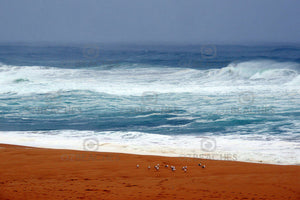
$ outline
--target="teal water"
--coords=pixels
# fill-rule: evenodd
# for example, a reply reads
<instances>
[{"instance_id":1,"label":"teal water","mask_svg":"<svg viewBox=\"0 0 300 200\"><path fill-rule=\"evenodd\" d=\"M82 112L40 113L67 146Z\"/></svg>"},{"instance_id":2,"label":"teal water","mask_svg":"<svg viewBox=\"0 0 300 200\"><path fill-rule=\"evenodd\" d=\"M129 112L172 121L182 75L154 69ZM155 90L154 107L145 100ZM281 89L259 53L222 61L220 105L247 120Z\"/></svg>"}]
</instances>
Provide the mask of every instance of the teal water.
<instances>
[{"instance_id":1,"label":"teal water","mask_svg":"<svg viewBox=\"0 0 300 200\"><path fill-rule=\"evenodd\" d=\"M292 46L224 46L217 45L173 46L162 46L72 45L59 46L49 45L0 45L0 129L1 133L0 142L48 147L81 148L82 141L87 137L96 139L97 143L110 143L115 145L142 146L146 148L143 152L161 152L152 147L157 145L166 152L176 149L192 148L194 152L209 150L202 147L203 137L209 137L213 151L240 152L240 160L299 163L300 119L300 47L296 45ZM135 152L140 152L137 147Z\"/></svg>"}]
</instances>

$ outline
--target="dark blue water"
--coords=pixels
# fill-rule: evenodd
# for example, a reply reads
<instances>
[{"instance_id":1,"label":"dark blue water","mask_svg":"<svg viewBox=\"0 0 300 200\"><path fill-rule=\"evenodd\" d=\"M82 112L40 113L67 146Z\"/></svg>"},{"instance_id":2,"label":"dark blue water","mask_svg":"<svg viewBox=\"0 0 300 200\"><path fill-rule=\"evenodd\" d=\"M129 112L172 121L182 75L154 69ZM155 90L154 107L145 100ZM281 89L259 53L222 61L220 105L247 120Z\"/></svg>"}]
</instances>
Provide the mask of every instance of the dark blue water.
<instances>
[{"instance_id":1,"label":"dark blue water","mask_svg":"<svg viewBox=\"0 0 300 200\"><path fill-rule=\"evenodd\" d=\"M211 68L219 68L224 67L234 61L241 61L259 59L267 59L279 61L284 61L299 62L300 49L299 45L287 46L289 45L279 46L273 45L263 46L204 45L186 46L157 46L121 45L70 45L66 46L42 45L9 45L0 45L0 61L8 65L25 66L46 66L72 68L94 67L106 64L116 65L120 63L126 63L131 64L136 63L154 65L165 65L171 67L184 67L195 68L204 67L204 69ZM210 50L206 55L205 50Z\"/></svg>"},{"instance_id":2,"label":"dark blue water","mask_svg":"<svg viewBox=\"0 0 300 200\"><path fill-rule=\"evenodd\" d=\"M209 45L180 46L104 45L0 45L0 129L1 133L0 142L46 146L44 140L33 143L30 138L37 134L41 138L48 136L47 142L56 148L57 140L64 141L68 138L82 138L91 134L105 142L114 141L118 143L125 139L138 145L157 144L168 146L182 145L182 141L193 143L197 140L187 137L213 136L218 138L221 150L232 148L241 151L237 146L233 148L228 142L238 140L242 148L253 140L263 142L270 141L268 151L275 155L283 145L277 141L293 143L284 144L286 150L282 155L295 155L300 135L300 45L243 46ZM285 158L292 163L298 163L298 157ZM224 137L231 137L226 144L222 143ZM262 146L260 142L256 142L257 148ZM167 140L165 136L176 137ZM64 147L70 145L62 142ZM256 148L251 142L251 148Z\"/></svg>"},{"instance_id":3,"label":"dark blue water","mask_svg":"<svg viewBox=\"0 0 300 200\"><path fill-rule=\"evenodd\" d=\"M9 89L2 90L1 101L0 130L6 131L11 130L46 130L67 129L90 130L120 130L145 131L155 133L165 132L187 134L192 133L205 132L213 130L218 133L225 133L228 127L262 122L272 114L267 112L250 119L243 115L237 120L219 123L214 121L223 118L216 112L204 112L209 103L202 105L203 111L191 114L184 108L189 105L171 102L177 97L168 96L184 96L188 99L194 95L189 93L190 88L185 92L182 85L177 86L184 91L168 91L164 92L160 91L169 80L165 82L161 79L166 77L160 77L158 70L175 69L169 73L176 89L176 82L187 82L187 87L194 87L188 83L202 78L200 74L196 77L187 76L187 80L181 80L180 74L176 77L174 70L191 69L204 72L214 69L222 69L233 63L251 62L257 60L266 60L279 63L298 63L300 56L300 46L226 46L211 45L179 46L144 46L134 45L128 46L108 45L104 46L98 45L75 45L71 46L37 45L0 45L0 52L1 72L9 70L14 71L4 78L11 78L0 84L11 84ZM50 68L54 71L51 78L55 78L55 74L61 74L66 73L66 79L70 79L70 73L88 73L99 72L99 76L94 77L95 83L90 87L80 80L80 76L68 81L77 86L65 88L61 85L56 87L56 81L42 83L43 73L40 73L40 77L35 79L37 82L33 84L30 75L30 70L26 75L26 70L32 66L43 66L39 70ZM136 92L121 95L114 91L110 93L101 90L97 91L97 84L101 84L101 75L108 78L105 83L110 82L120 89L136 90ZM161 102L151 105L144 105L141 100L143 92L149 92L159 96ZM149 69L154 69L153 76L129 85L138 88L126 88L126 83L134 81L134 77L128 77L149 74ZM126 99L128 105L125 109L116 105L105 104L105 102L124 103ZM190 115L196 119L168 119L179 115ZM199 80L199 85L213 86L215 80L211 79L204 83ZM209 123L199 124L194 122L199 118L213 120ZM115 83L113 78L120 79L132 79L121 83ZM290 76L285 76L286 80L280 80L278 84L289 82ZM92 69L92 72L74 72L76 70ZM239 87L239 82L230 84L235 89ZM176 126L176 128L160 128L164 125ZM24 71L19 70L16 66L26 66ZM64 77L57 79L63 85ZM289 67L288 64L282 64L281 68ZM146 116L136 119L141 113ZM84 88L80 90L80 84L85 84ZM142 91L138 85L145 85ZM22 91L22 87L32 87L31 89L27 88ZM63 70L73 70L73 72L64 72ZM181 125L188 125L188 127L180 128ZM218 103L224 103L227 97ZM244 81L241 85L248 86ZM258 62L256 67L262 67ZM101 74L101 70L108 74ZM138 74L136 69L141 70ZM109 74L110 71L116 75ZM260 109L264 109L263 104ZM295 117L299 117L296 112ZM148 115L157 113L157 115ZM46 84L45 88L42 84Z\"/></svg>"}]
</instances>

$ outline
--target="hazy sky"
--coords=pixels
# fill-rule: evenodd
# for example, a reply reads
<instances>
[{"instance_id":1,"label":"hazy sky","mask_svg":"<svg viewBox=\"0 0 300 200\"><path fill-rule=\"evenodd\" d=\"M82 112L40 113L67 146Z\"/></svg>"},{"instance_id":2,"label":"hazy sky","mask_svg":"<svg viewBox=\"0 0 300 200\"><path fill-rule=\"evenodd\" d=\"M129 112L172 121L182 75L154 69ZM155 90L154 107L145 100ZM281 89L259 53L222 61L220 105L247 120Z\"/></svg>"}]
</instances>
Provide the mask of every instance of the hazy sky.
<instances>
[{"instance_id":1,"label":"hazy sky","mask_svg":"<svg viewBox=\"0 0 300 200\"><path fill-rule=\"evenodd\" d=\"M194 43L236 43L269 42L300 42L300 0L294 0L24 0L0 0L0 43L9 41L18 42L22 41L29 42L39 41L50 42L119 42L140 43L159 42Z\"/></svg>"}]
</instances>

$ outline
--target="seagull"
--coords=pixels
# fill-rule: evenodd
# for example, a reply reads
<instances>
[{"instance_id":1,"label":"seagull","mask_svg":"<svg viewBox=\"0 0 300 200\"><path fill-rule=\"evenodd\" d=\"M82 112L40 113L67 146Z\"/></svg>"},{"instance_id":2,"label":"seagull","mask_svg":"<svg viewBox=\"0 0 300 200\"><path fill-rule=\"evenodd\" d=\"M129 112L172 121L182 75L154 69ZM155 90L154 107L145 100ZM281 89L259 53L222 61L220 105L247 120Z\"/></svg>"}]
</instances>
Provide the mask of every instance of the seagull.
<instances>
[{"instance_id":1,"label":"seagull","mask_svg":"<svg viewBox=\"0 0 300 200\"><path fill-rule=\"evenodd\" d=\"M165 165L166 168L168 168L168 165Z\"/></svg>"},{"instance_id":2,"label":"seagull","mask_svg":"<svg viewBox=\"0 0 300 200\"><path fill-rule=\"evenodd\" d=\"M205 168L205 165L203 165L202 168Z\"/></svg>"},{"instance_id":3,"label":"seagull","mask_svg":"<svg viewBox=\"0 0 300 200\"><path fill-rule=\"evenodd\" d=\"M151 168L149 164L148 169L150 169Z\"/></svg>"},{"instance_id":4,"label":"seagull","mask_svg":"<svg viewBox=\"0 0 300 200\"><path fill-rule=\"evenodd\" d=\"M187 172L187 169L185 167L184 172Z\"/></svg>"},{"instance_id":5,"label":"seagull","mask_svg":"<svg viewBox=\"0 0 300 200\"><path fill-rule=\"evenodd\" d=\"M201 166L201 163L199 163L198 166Z\"/></svg>"},{"instance_id":6,"label":"seagull","mask_svg":"<svg viewBox=\"0 0 300 200\"><path fill-rule=\"evenodd\" d=\"M177 170L174 168L176 167L172 168L172 172L173 171Z\"/></svg>"},{"instance_id":7,"label":"seagull","mask_svg":"<svg viewBox=\"0 0 300 200\"><path fill-rule=\"evenodd\" d=\"M137 163L136 167L139 168L139 165Z\"/></svg>"}]
</instances>

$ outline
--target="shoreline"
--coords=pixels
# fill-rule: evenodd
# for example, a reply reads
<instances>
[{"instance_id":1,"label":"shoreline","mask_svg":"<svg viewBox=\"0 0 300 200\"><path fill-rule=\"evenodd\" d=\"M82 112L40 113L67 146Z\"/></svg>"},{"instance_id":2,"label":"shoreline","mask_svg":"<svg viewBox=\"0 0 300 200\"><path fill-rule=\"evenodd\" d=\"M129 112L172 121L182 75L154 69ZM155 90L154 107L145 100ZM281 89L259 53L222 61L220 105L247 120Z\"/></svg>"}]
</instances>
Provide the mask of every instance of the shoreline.
<instances>
[{"instance_id":1,"label":"shoreline","mask_svg":"<svg viewBox=\"0 0 300 200\"><path fill-rule=\"evenodd\" d=\"M7 144L41 148L62 149L118 153L120 152L129 154L162 156L171 157L192 157L196 158L226 161L228 160L245 162L250 163L262 163L280 165L300 165L300 151L297 149L298 143L284 141L276 142L276 140L264 141L261 140L257 141L245 138L239 138L228 136L219 136L215 137L205 136L197 137L193 135L185 136L174 136L155 134L145 134L137 132L130 132L130 136L139 138L135 140L126 140L122 137L129 137L123 132L116 132L96 134L92 131L84 131L64 130L64 131L45 133L43 131L29 132L24 131L24 134L17 132L2 132L1 142ZM206 149L204 140L214 149ZM78 138L72 136L75 134L82 135L86 135L86 137ZM89 147L89 143L96 145ZM184 143L190 145L181 145ZM58 144L56 141L60 141Z\"/></svg>"},{"instance_id":2,"label":"shoreline","mask_svg":"<svg viewBox=\"0 0 300 200\"><path fill-rule=\"evenodd\" d=\"M109 144L111 143L105 143L105 145L110 145L116 148L102 148L103 151L74 148L68 147L70 148L49 147L33 146L29 144L1 143L0 144L5 144L15 146L34 148L50 149L57 150L65 150L93 152L104 153L119 153L135 155L150 156L173 157L197 159L207 160L220 161L228 161L248 163L263 164L277 165L286 166L300 166L300 164L298 160L293 163L289 162L279 161L275 162L271 162L266 160L261 160L257 159L252 161L250 158L246 159L240 159L240 153L235 152L223 151L216 151L208 152L202 151L201 153L197 153L193 151L189 151L187 150L181 149L181 152L189 152L187 153L180 153L180 151L176 152L174 150L170 150L170 153L166 153L166 150L161 152L157 151L153 151L153 146L151 151L145 151L145 148L140 146L135 146L135 150L131 150L119 148L123 145ZM137 151L136 148L141 148L143 151ZM121 151L124 150L124 152Z\"/></svg>"},{"instance_id":3,"label":"shoreline","mask_svg":"<svg viewBox=\"0 0 300 200\"><path fill-rule=\"evenodd\" d=\"M57 149L50 149L4 144L0 144L0 200L5 199L72 199L117 199L242 199L300 199L300 165L280 165L234 161L224 161L210 160L182 157L171 157L117 153L110 153ZM153 169L156 164L160 164L160 170ZM176 167L176 172L170 169L171 164ZM182 166L187 166L187 173L182 170ZM207 167L198 166L199 162ZM147 169L150 164L151 168ZM169 165L168 169L165 165Z\"/></svg>"}]
</instances>

